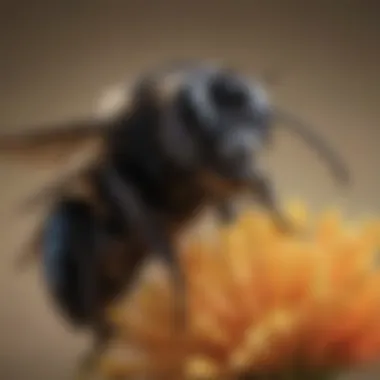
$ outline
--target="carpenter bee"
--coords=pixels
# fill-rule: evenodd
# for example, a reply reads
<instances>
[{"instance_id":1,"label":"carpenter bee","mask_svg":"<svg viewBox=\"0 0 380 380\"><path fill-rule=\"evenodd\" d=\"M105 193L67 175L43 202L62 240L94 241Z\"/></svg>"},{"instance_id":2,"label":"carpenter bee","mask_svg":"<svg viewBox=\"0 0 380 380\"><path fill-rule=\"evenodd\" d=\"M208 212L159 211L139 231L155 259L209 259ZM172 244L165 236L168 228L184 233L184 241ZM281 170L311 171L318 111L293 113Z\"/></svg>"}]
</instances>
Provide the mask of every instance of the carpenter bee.
<instances>
[{"instance_id":1,"label":"carpenter bee","mask_svg":"<svg viewBox=\"0 0 380 380\"><path fill-rule=\"evenodd\" d=\"M127 286L144 258L149 254L155 254L164 259L172 270L178 300L176 321L182 326L185 320L185 290L177 255L173 247L173 238L205 207L212 206L223 221L230 222L234 217L234 197L245 192L270 211L279 227L286 230L290 226L282 215L269 176L259 167L259 155L269 142L275 123L281 121L305 140L327 160L338 180L345 183L349 181L349 172L340 157L314 132L289 114L274 107L269 101L261 84L226 66L207 62L167 65L144 74L136 82L131 91L123 84L105 99L113 106L112 112L84 120L76 120L55 128L37 129L18 135L0 136L0 152L34 152L48 147L96 141L99 149L88 159L75 165L66 172L53 184L32 198L33 202L50 202L49 214L37 234L37 252L41 254L48 287L61 310L75 326L91 328L100 343L111 333L104 314L105 309L121 289Z\"/></svg>"}]
</instances>

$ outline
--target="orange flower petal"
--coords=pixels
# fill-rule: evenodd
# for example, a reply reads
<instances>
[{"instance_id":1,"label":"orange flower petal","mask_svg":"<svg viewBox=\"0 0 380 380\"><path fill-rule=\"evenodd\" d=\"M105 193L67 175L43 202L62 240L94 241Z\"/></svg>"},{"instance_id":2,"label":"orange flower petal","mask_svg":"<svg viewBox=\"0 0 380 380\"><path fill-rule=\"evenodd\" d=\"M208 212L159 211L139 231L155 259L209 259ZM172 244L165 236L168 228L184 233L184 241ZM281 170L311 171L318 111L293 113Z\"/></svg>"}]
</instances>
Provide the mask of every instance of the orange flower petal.
<instances>
[{"instance_id":1,"label":"orange flower petal","mask_svg":"<svg viewBox=\"0 0 380 380\"><path fill-rule=\"evenodd\" d=\"M376 220L348 227L339 212L332 210L321 215L313 225L305 208L298 204L294 204L287 209L299 230L287 236L280 233L267 213L250 211L242 215L235 224L215 232L212 239L202 235L181 245L182 264L187 276L190 326L183 336L175 336L172 329L173 305L173 291L168 270L157 270L157 264L152 265L138 281L135 291L118 304L112 315L114 323L119 326L118 339L132 349L142 351L144 355L139 363L155 373L169 373L177 379L192 379L198 376L233 378L235 371L287 371L292 364L301 362L311 370L319 371L330 367L362 364L380 357L380 302L380 269L375 264L380 241L380 223ZM130 354L124 354L125 371L138 368L129 365ZM108 358L113 355L110 349ZM106 374L113 371L105 369Z\"/></svg>"}]
</instances>

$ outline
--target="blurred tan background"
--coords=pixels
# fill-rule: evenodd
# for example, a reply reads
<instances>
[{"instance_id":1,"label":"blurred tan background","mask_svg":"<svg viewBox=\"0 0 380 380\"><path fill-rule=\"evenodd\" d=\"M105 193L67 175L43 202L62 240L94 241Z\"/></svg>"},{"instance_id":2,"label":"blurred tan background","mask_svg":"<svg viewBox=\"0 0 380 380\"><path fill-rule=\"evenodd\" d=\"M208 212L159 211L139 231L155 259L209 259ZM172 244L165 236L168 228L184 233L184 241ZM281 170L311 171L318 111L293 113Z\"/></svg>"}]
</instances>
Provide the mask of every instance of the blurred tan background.
<instances>
[{"instance_id":1,"label":"blurred tan background","mask_svg":"<svg viewBox=\"0 0 380 380\"><path fill-rule=\"evenodd\" d=\"M379 3L375 1L286 1L176 1L94 0L90 1L2 1L0 6L0 125L3 130L88 114L97 95L103 88L166 59L179 57L225 59L249 73L259 73L269 69L281 75L281 83L270 88L275 102L320 127L320 133L330 139L348 161L354 174L352 189L343 193L335 185L325 168L301 142L280 131L270 158L273 177L284 198L303 197L315 210L334 203L345 207L347 214L355 217L380 212L379 150L380 134L380 82ZM2 160L0 164L0 239L2 244L0 274L0 379L14 380L51 379L68 379L78 354L86 343L85 337L68 330L50 309L37 268L16 276L13 266L14 251L26 237L37 216L33 214L19 220L14 214L14 206L25 196L58 170L48 162L41 166ZM378 379L375 369L355 376L361 379Z\"/></svg>"}]
</instances>

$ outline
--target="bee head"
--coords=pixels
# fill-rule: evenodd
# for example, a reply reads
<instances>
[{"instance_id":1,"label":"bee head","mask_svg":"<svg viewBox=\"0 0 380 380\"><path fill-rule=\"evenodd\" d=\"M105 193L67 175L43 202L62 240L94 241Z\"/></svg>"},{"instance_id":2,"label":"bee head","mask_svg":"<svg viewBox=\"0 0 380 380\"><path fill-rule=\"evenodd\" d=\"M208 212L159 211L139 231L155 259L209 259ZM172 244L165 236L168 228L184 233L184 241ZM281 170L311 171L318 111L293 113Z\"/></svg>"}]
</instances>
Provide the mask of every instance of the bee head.
<instances>
[{"instance_id":1,"label":"bee head","mask_svg":"<svg viewBox=\"0 0 380 380\"><path fill-rule=\"evenodd\" d=\"M254 171L261 151L267 147L267 143L271 138L274 125L281 121L292 132L301 138L325 160L337 180L343 184L349 184L349 169L333 148L316 133L310 126L291 114L272 105L261 82L241 74L235 70L219 64L195 63L178 64L145 77L136 93L141 104L155 105L160 142L163 150L174 163L190 170L202 171L226 183L245 184Z\"/></svg>"},{"instance_id":2,"label":"bee head","mask_svg":"<svg viewBox=\"0 0 380 380\"><path fill-rule=\"evenodd\" d=\"M257 83L239 74L232 69L217 65L200 65L187 65L186 67L159 75L145 78L137 91L136 104L154 105L159 112L159 137L163 150L177 165L190 170L201 170L226 181L244 181L252 170L255 159L264 146L270 134L271 118L271 109L264 89Z\"/></svg>"}]
</instances>

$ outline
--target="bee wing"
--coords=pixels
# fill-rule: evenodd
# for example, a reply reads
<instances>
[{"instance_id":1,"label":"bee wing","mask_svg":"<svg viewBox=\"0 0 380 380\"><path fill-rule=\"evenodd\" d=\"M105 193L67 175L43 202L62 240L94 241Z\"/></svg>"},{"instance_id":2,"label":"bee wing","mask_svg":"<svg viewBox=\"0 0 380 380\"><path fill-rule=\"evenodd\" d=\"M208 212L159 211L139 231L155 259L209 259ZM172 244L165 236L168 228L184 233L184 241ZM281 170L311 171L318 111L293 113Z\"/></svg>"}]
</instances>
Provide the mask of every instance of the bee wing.
<instances>
[{"instance_id":1,"label":"bee wing","mask_svg":"<svg viewBox=\"0 0 380 380\"><path fill-rule=\"evenodd\" d=\"M58 125L53 125L40 128L31 128L26 131L15 132L6 134L0 134L0 158L9 159L18 159L27 164L52 163L56 163L65 159L70 154L81 148L83 145L92 144L102 138L106 125L98 120L82 120L62 123Z\"/></svg>"},{"instance_id":2,"label":"bee wing","mask_svg":"<svg viewBox=\"0 0 380 380\"><path fill-rule=\"evenodd\" d=\"M68 156L64 165L59 169L57 174L53 176L53 178L49 180L34 193L21 203L20 210L23 212L39 204L46 204L55 200L59 196L62 191L80 192L83 188L87 186L88 180L87 182L88 176L94 168L101 164L104 156L104 149L103 141L99 140L91 144L90 143L81 145L81 149Z\"/></svg>"},{"instance_id":3,"label":"bee wing","mask_svg":"<svg viewBox=\"0 0 380 380\"><path fill-rule=\"evenodd\" d=\"M26 164L34 164L51 165L57 169L56 173L48 183L41 186L38 190L19 205L18 211L25 212L31 207L37 206L43 209L42 216L34 226L32 231L16 252L16 268L20 270L40 255L44 226L52 204L60 196L62 189L76 192L91 191L88 179L88 174L101 163L104 153L106 134L120 116L129 111L130 105L129 88L124 84L117 84L107 89L100 98L95 110L93 117L32 128L23 131L4 134L0 134L0 158L5 158L17 159Z\"/></svg>"},{"instance_id":4,"label":"bee wing","mask_svg":"<svg viewBox=\"0 0 380 380\"><path fill-rule=\"evenodd\" d=\"M28 163L39 163L56 162L62 160L66 160L67 155L78 150L82 149L83 145L96 143L100 140L104 140L104 135L121 115L128 111L131 106L131 101L129 87L126 83L121 83L109 87L103 92L97 101L91 116L86 118L70 120L58 123L51 123L50 125L29 127L18 132L12 132L4 134L0 134L0 157L20 159Z\"/></svg>"},{"instance_id":5,"label":"bee wing","mask_svg":"<svg viewBox=\"0 0 380 380\"><path fill-rule=\"evenodd\" d=\"M16 253L16 269L22 269L40 256L42 252L43 235L46 221L56 200L62 195L69 196L78 196L92 202L97 200L97 195L92 185L91 178L89 181L89 174L94 167L99 163L99 151L88 149L86 153L82 151L78 154L73 156L67 166L64 170L59 171L58 178L54 178L49 182L41 187L34 193L18 205L18 212L24 213L32 209L37 210L40 215L28 235L25 241L22 241Z\"/></svg>"},{"instance_id":6,"label":"bee wing","mask_svg":"<svg viewBox=\"0 0 380 380\"><path fill-rule=\"evenodd\" d=\"M59 175L55 178L28 199L22 206L33 204L39 201L46 201L46 195L56 193L64 184L78 176L82 176L102 159L106 140L106 135L118 119L127 113L131 107L130 89L128 83L122 82L109 87L100 95L92 116L84 119L74 120L37 128L29 128L25 131L4 134L0 134L0 158L11 158L20 160L23 164L42 164L45 169L48 164L52 166Z\"/></svg>"},{"instance_id":7,"label":"bee wing","mask_svg":"<svg viewBox=\"0 0 380 380\"><path fill-rule=\"evenodd\" d=\"M31 210L37 211L39 215L38 220L34 223L25 240L21 241L15 253L15 265L17 270L22 270L41 256L43 234L46 220L54 203L62 194L83 196L88 198L93 196L91 185L88 180L88 174L100 161L102 157L101 145L87 144L85 147L83 144L81 149L70 156L65 166L59 169L52 179L41 186L33 193L16 206L16 212L23 214Z\"/></svg>"}]
</instances>

